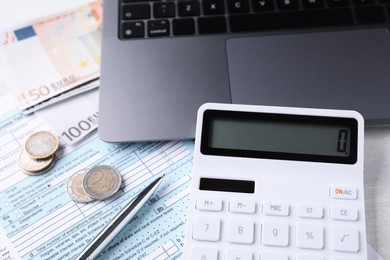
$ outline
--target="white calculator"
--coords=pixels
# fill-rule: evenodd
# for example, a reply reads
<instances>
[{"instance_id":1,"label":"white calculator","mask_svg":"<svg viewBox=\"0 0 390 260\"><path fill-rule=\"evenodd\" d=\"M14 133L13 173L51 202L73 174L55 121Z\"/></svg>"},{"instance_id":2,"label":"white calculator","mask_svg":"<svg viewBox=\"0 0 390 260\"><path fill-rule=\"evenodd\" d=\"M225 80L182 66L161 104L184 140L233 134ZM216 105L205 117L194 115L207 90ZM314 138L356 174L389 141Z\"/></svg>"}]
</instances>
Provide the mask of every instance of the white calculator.
<instances>
[{"instance_id":1,"label":"white calculator","mask_svg":"<svg viewBox=\"0 0 390 260\"><path fill-rule=\"evenodd\" d=\"M219 104L208 103L202 106L198 112L193 173L193 181L187 218L184 254L184 260L367 260L363 175L364 123L362 116L358 113L353 111Z\"/></svg>"}]
</instances>

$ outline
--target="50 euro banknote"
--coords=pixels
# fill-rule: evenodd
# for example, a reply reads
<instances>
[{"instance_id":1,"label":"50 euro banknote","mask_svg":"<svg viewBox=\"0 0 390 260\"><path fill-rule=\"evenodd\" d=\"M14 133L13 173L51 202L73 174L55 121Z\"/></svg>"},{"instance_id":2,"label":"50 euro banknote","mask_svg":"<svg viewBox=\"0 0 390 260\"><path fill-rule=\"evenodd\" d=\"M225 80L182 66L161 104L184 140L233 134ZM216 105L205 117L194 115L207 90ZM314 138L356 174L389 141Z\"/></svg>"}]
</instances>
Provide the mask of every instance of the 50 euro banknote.
<instances>
[{"instance_id":1,"label":"50 euro banknote","mask_svg":"<svg viewBox=\"0 0 390 260\"><path fill-rule=\"evenodd\" d=\"M17 108L26 113L33 112L34 108L61 96L71 96L70 92L80 93L80 89L84 86L91 87L91 83L99 77L100 71L101 32L102 16L102 1L99 0L66 12L47 17L16 29L0 33L0 55L2 60L8 88L14 97Z\"/></svg>"}]
</instances>

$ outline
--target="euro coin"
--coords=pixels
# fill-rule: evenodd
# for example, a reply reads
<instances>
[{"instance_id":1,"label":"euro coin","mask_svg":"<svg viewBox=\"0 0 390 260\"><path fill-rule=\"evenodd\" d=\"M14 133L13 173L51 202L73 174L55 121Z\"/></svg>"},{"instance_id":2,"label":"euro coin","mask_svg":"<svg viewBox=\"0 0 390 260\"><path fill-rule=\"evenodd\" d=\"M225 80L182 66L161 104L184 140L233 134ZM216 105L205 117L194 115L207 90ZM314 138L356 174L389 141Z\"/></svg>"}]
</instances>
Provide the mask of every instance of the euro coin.
<instances>
[{"instance_id":1,"label":"euro coin","mask_svg":"<svg viewBox=\"0 0 390 260\"><path fill-rule=\"evenodd\" d=\"M54 154L57 150L59 146L59 142L57 136L47 131L39 131L41 132L32 133L34 134L30 135L26 141L25 145L25 149L29 156L33 159L42 159L49 158L54 155Z\"/></svg>"},{"instance_id":2,"label":"euro coin","mask_svg":"<svg viewBox=\"0 0 390 260\"><path fill-rule=\"evenodd\" d=\"M83 180L88 170L84 169L79 171L78 171L71 176L68 181L67 188L68 193L72 200L76 201L77 202L86 203L91 202L95 200L87 194L83 186Z\"/></svg>"},{"instance_id":3,"label":"euro coin","mask_svg":"<svg viewBox=\"0 0 390 260\"><path fill-rule=\"evenodd\" d=\"M88 195L95 199L102 200L106 199L112 196L119 191L122 182L122 178L119 172L114 168L110 166L103 165L99 165L92 168L87 172L83 180L83 186Z\"/></svg>"},{"instance_id":4,"label":"euro coin","mask_svg":"<svg viewBox=\"0 0 390 260\"><path fill-rule=\"evenodd\" d=\"M19 157L18 163L23 172L30 175L38 175L43 173L50 169L54 164L55 160L55 156L53 154L51 157L43 159L32 159L27 152L23 149Z\"/></svg>"}]
</instances>

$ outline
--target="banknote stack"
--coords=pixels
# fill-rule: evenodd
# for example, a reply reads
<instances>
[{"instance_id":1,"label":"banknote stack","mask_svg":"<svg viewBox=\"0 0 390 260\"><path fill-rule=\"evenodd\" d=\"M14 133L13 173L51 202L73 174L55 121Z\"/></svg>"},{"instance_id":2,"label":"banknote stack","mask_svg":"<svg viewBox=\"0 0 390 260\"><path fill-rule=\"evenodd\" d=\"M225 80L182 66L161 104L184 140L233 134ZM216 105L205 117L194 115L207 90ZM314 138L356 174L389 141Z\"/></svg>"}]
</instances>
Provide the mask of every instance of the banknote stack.
<instances>
[{"instance_id":1,"label":"banknote stack","mask_svg":"<svg viewBox=\"0 0 390 260\"><path fill-rule=\"evenodd\" d=\"M84 169L79 171L75 173L69 178L67 187L68 193L72 199L77 202L86 203L91 202L97 200L104 200L111 197L116 194L119 190L121 186L122 182L122 178L119 172L114 168L110 166L104 165L100 165L94 167L90 169Z\"/></svg>"},{"instance_id":2,"label":"banknote stack","mask_svg":"<svg viewBox=\"0 0 390 260\"><path fill-rule=\"evenodd\" d=\"M59 141L57 136L47 131L40 131L30 135L26 141L24 148L20 154L18 162L20 167L22 171L29 175L39 175L47 171L54 165L55 161L55 153L59 146Z\"/></svg>"},{"instance_id":3,"label":"banknote stack","mask_svg":"<svg viewBox=\"0 0 390 260\"><path fill-rule=\"evenodd\" d=\"M6 74L5 81L7 86L13 95L17 108L24 113L28 114L46 106L95 88L99 85L98 79L100 74L101 29L102 17L102 0L97 0L86 5L28 23L19 27L0 32L0 73Z\"/></svg>"}]
</instances>

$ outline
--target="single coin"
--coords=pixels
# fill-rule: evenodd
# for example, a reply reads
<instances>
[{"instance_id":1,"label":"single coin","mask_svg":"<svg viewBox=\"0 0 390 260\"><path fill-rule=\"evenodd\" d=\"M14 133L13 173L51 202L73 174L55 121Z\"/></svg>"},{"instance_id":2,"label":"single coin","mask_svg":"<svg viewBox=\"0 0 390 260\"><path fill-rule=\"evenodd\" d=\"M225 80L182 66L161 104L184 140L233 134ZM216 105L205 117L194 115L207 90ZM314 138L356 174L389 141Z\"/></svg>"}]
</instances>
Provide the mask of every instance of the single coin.
<instances>
[{"instance_id":1,"label":"single coin","mask_svg":"<svg viewBox=\"0 0 390 260\"><path fill-rule=\"evenodd\" d=\"M32 175L38 175L43 173L50 169L54 164L55 160L55 156L53 154L51 157L44 159L32 159L28 154L25 149L23 149L20 154L18 162L19 166L22 170L24 172L27 174Z\"/></svg>"},{"instance_id":2,"label":"single coin","mask_svg":"<svg viewBox=\"0 0 390 260\"><path fill-rule=\"evenodd\" d=\"M96 166L90 169L86 174L83 180L83 186L85 190L91 197L99 200L103 200L108 198L115 194L115 193L119 191L122 182L122 178L119 172L113 167L104 165L99 165L101 166Z\"/></svg>"},{"instance_id":3,"label":"single coin","mask_svg":"<svg viewBox=\"0 0 390 260\"><path fill-rule=\"evenodd\" d=\"M77 202L86 203L91 202L95 200L87 194L83 186L83 180L87 172L87 168L82 170L78 171L71 176L68 181L67 188L68 193L72 199L73 200Z\"/></svg>"},{"instance_id":4,"label":"single coin","mask_svg":"<svg viewBox=\"0 0 390 260\"><path fill-rule=\"evenodd\" d=\"M57 136L47 131L39 131L41 132L32 133L34 134L30 135L26 141L25 145L25 149L29 156L33 159L43 159L51 157L57 150L59 146L59 142Z\"/></svg>"}]
</instances>

